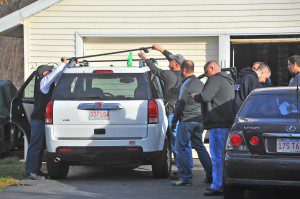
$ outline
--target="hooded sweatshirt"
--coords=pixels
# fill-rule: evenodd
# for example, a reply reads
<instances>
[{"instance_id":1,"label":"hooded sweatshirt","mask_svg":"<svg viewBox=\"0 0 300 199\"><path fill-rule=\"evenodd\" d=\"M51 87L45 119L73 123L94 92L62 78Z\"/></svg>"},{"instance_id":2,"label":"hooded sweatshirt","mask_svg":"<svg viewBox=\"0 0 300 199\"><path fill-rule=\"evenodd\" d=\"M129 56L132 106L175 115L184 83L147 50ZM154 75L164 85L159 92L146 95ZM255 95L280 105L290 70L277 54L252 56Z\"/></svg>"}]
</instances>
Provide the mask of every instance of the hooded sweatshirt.
<instances>
[{"instance_id":1,"label":"hooded sweatshirt","mask_svg":"<svg viewBox=\"0 0 300 199\"><path fill-rule=\"evenodd\" d=\"M235 104L234 97L235 99L234 86L234 81L230 75L225 72L219 72L213 76L209 77L206 82L202 91L198 94L194 98L197 103L202 103L204 110L204 124L206 129L221 128L230 128L233 122L235 115Z\"/></svg>"},{"instance_id":2,"label":"hooded sweatshirt","mask_svg":"<svg viewBox=\"0 0 300 199\"><path fill-rule=\"evenodd\" d=\"M235 86L236 106L236 112L239 110L242 105L244 101L247 97L254 89L259 88L261 87L259 82L257 73L251 68L249 67L245 68L244 68L240 71L239 76L236 82Z\"/></svg>"}]
</instances>

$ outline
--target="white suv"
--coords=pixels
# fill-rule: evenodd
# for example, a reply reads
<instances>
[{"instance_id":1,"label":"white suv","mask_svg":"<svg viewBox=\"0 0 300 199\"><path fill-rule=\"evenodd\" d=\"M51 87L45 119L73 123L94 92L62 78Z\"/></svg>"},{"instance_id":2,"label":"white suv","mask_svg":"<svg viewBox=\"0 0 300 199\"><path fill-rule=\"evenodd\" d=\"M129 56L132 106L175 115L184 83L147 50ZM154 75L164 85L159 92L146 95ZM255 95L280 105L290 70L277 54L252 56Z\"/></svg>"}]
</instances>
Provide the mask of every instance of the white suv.
<instances>
[{"instance_id":1,"label":"white suv","mask_svg":"<svg viewBox=\"0 0 300 199\"><path fill-rule=\"evenodd\" d=\"M171 169L171 153L167 137L168 126L160 81L146 68L104 67L79 67L77 68L69 68L65 70L57 84L51 100L46 109L46 116L45 120L46 128L47 168L51 178L56 179L63 178L67 176L70 165L81 165L100 164L135 167L144 164L151 164L154 177L169 177ZM33 108L33 100L25 96L30 94L30 88L34 82L35 73L23 84L18 97L13 102L11 121L21 126L28 138L30 134L28 124L28 119Z\"/></svg>"}]
</instances>

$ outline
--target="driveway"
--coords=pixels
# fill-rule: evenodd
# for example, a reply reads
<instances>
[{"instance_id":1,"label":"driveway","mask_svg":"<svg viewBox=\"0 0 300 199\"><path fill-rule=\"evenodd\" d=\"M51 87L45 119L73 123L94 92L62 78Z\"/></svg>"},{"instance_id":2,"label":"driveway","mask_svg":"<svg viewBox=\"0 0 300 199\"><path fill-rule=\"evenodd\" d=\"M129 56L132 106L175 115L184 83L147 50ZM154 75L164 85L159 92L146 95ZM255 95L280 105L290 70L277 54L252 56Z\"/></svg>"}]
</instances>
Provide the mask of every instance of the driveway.
<instances>
[{"instance_id":1,"label":"driveway","mask_svg":"<svg viewBox=\"0 0 300 199\"><path fill-rule=\"evenodd\" d=\"M132 171L130 171L123 169L102 168L97 166L89 167L71 167L67 179L58 181L54 180L48 180L36 181L24 180L18 185L10 187L1 192L0 193L0 198L13 199L22 199L49 198L54 199L66 198L70 199L85 198L94 198L117 199L123 198L150 199L164 198L179 199L204 199L203 193L207 186L203 181L204 171L197 160L195 162L194 177L193 186L177 187L171 186L168 179L153 179L150 166L142 166ZM296 197L294 192L274 191L257 191L255 192L248 192L246 198L261 199L292 198L292 196L299 199L299 196ZM212 199L220 199L223 197L208 197Z\"/></svg>"}]
</instances>

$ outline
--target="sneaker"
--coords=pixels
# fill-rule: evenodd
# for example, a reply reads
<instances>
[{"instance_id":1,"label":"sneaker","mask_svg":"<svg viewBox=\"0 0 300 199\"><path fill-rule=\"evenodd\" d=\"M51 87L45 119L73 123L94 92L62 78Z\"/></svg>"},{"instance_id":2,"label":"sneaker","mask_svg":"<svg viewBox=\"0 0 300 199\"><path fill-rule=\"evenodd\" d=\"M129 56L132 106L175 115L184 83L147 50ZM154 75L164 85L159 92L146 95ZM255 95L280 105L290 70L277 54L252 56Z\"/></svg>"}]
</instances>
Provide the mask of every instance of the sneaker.
<instances>
[{"instance_id":1,"label":"sneaker","mask_svg":"<svg viewBox=\"0 0 300 199\"><path fill-rule=\"evenodd\" d=\"M203 195L206 196L218 196L223 195L223 192L221 192L211 189L207 190L206 193L205 191Z\"/></svg>"},{"instance_id":2,"label":"sneaker","mask_svg":"<svg viewBox=\"0 0 300 199\"><path fill-rule=\"evenodd\" d=\"M178 180L179 179L179 175L178 172L174 172L170 175L170 179L173 180Z\"/></svg>"},{"instance_id":3,"label":"sneaker","mask_svg":"<svg viewBox=\"0 0 300 199\"><path fill-rule=\"evenodd\" d=\"M186 182L179 180L173 180L175 181L171 181L171 184L174 186L190 186L193 184L190 182Z\"/></svg>"},{"instance_id":4,"label":"sneaker","mask_svg":"<svg viewBox=\"0 0 300 199\"><path fill-rule=\"evenodd\" d=\"M42 176L36 174L32 173L28 175L28 178L32 180L44 180L45 178L46 177Z\"/></svg>"},{"instance_id":5,"label":"sneaker","mask_svg":"<svg viewBox=\"0 0 300 199\"><path fill-rule=\"evenodd\" d=\"M43 172L39 170L37 173L37 175L45 177L47 180L49 177L48 173Z\"/></svg>"}]
</instances>

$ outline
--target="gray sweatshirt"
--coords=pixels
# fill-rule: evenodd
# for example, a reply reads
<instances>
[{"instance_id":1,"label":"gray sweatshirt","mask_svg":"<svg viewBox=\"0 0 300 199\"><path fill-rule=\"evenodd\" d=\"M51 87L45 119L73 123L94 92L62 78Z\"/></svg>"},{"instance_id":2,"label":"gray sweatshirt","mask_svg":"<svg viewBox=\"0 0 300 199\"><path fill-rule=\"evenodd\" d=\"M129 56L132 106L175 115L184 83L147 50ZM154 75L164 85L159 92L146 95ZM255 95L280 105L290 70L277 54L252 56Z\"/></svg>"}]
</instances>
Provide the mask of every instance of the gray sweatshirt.
<instances>
[{"instance_id":1,"label":"gray sweatshirt","mask_svg":"<svg viewBox=\"0 0 300 199\"><path fill-rule=\"evenodd\" d=\"M202 105L196 102L190 95L190 93L198 93L202 91L204 84L195 76L193 75L186 78L181 86L180 91L174 112L174 116L173 120L174 122L181 121L190 122L188 121L203 122L202 113Z\"/></svg>"},{"instance_id":2,"label":"gray sweatshirt","mask_svg":"<svg viewBox=\"0 0 300 199\"><path fill-rule=\"evenodd\" d=\"M295 77L291 78L291 79L288 86L298 86L296 85L300 86L300 73L298 73Z\"/></svg>"}]
</instances>

